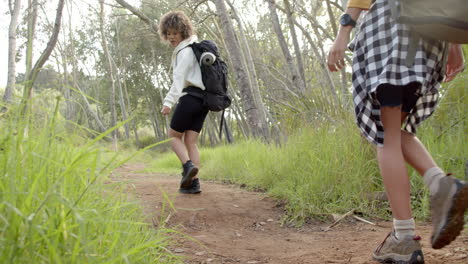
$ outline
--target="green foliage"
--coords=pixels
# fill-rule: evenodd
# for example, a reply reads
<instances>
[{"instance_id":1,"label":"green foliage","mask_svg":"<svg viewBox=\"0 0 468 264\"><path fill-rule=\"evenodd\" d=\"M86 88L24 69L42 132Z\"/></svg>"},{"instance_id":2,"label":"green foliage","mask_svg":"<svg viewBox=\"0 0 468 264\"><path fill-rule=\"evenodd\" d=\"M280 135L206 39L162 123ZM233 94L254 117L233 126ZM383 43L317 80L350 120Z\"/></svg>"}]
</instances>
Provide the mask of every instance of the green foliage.
<instances>
[{"instance_id":1,"label":"green foliage","mask_svg":"<svg viewBox=\"0 0 468 264\"><path fill-rule=\"evenodd\" d=\"M203 161L205 169L204 177L245 184L250 188L264 190L274 197L285 201L289 221L300 224L311 217L322 218L332 213L346 212L353 208L371 215L378 215L376 208L372 207L372 202L362 202L365 195L382 189L372 147L359 135L357 130L351 123L337 126L322 125L314 128L305 128L290 137L287 144L282 146L266 145L257 141L244 142L233 146L228 146L203 151Z\"/></svg>"},{"instance_id":2,"label":"green foliage","mask_svg":"<svg viewBox=\"0 0 468 264\"><path fill-rule=\"evenodd\" d=\"M323 219L331 213L345 213L353 208L371 217L391 219L388 202L373 199L377 193L384 191L376 159L375 147L362 138L352 116L341 111L333 115L318 115L307 122L313 124L306 127L298 125L306 116L290 117L291 127L296 126L286 143L280 146L250 140L211 149L202 149L202 164L201 177L224 182L242 184L253 190L265 191L277 199L285 201L287 213L285 221L300 225L309 218ZM466 111L467 99L465 93L468 74L464 73L451 83L445 85L442 91L443 95L439 106L434 115L419 128L418 136L426 146L438 165L446 171L454 173L455 177L463 178L468 149L466 127ZM416 219L427 220L429 216L428 195L421 176L410 167L411 190L413 212ZM148 170L153 171L175 172L179 170L180 164L175 155L171 153L154 161Z\"/></svg>"},{"instance_id":3,"label":"green foliage","mask_svg":"<svg viewBox=\"0 0 468 264\"><path fill-rule=\"evenodd\" d=\"M250 190L264 190L277 199L286 201L287 216L289 221L299 224L311 217L321 218L332 213L348 211L353 208L372 215L379 215L379 209L370 202L363 204L362 199L365 194L382 190L381 182L374 156L373 147L361 137L350 119L345 125L334 126L324 125L313 128L305 128L290 137L287 144L279 146L251 140L232 145L228 145L211 149L202 149L202 166L201 177L231 183L245 184ZM171 168L179 169L180 163L174 153L157 159L148 170L155 171L173 172Z\"/></svg>"},{"instance_id":4,"label":"green foliage","mask_svg":"<svg viewBox=\"0 0 468 264\"><path fill-rule=\"evenodd\" d=\"M243 142L236 145L203 150L202 159L204 164L203 177L224 181L246 184L250 188L264 190L276 198L286 201L287 220L299 224L311 217L322 218L332 213L344 213L353 208L369 216L383 218L390 217L388 204L370 199L375 193L384 191L376 160L374 147L362 138L351 120L347 124L335 126L324 125L317 127L304 129L292 136L284 146L267 145L256 141ZM462 178L466 157L467 141L462 129L458 129L452 133L440 137L429 127L420 136L440 166L450 172L454 172L457 177ZM421 177L412 171L411 179L414 215L419 219L428 219L427 196Z\"/></svg>"},{"instance_id":5,"label":"green foliage","mask_svg":"<svg viewBox=\"0 0 468 264\"><path fill-rule=\"evenodd\" d=\"M151 172L172 173L177 173L182 171L182 166L176 155L171 152L171 153L164 155L158 155L157 159L155 159L151 162L149 162L147 167L143 170L146 172ZM202 154L203 156L204 152L203 150Z\"/></svg>"},{"instance_id":6,"label":"green foliage","mask_svg":"<svg viewBox=\"0 0 468 264\"><path fill-rule=\"evenodd\" d=\"M104 134L89 143L84 137L80 140L72 139L63 130L57 129L58 113L50 113L37 123L27 122L15 115L15 110L8 112L9 118L4 115L0 121L0 128L2 132L0 136L0 263L175 263L179 260L166 251L169 230L162 229L156 230L143 221L141 209L135 202L129 202L124 194L124 186L108 183L104 178L118 163L116 153L104 163L102 150L95 144ZM22 130L28 131L23 135Z\"/></svg>"},{"instance_id":7,"label":"green foliage","mask_svg":"<svg viewBox=\"0 0 468 264\"><path fill-rule=\"evenodd\" d=\"M156 143L157 141L154 136L146 136L138 139L140 140L137 142L135 142L135 146L140 149L144 148L148 146Z\"/></svg>"},{"instance_id":8,"label":"green foliage","mask_svg":"<svg viewBox=\"0 0 468 264\"><path fill-rule=\"evenodd\" d=\"M441 98L437 109L434 114L434 117L430 119L430 126L435 127L438 133L446 133L450 130L457 127L464 126L466 123L468 99L466 92L468 85L468 73L466 70L457 76L457 78L450 82L444 84L440 91L441 93ZM467 60L464 67L468 67L468 62Z\"/></svg>"}]
</instances>

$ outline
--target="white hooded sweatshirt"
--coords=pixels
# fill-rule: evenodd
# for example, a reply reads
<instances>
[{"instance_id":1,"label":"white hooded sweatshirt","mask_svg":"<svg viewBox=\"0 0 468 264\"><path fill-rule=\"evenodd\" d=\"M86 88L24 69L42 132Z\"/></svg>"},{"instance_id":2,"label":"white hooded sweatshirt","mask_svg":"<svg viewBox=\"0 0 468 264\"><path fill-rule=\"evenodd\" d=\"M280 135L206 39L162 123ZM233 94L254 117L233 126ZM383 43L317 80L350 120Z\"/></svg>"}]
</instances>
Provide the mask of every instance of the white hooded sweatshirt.
<instances>
[{"instance_id":1,"label":"white hooded sweatshirt","mask_svg":"<svg viewBox=\"0 0 468 264\"><path fill-rule=\"evenodd\" d=\"M169 91L164 100L163 105L171 108L178 100L182 96L186 94L182 92L183 89L189 86L199 87L200 89L205 90L202 80L200 67L198 63L192 48L186 46L198 40L197 36L193 35L180 42L173 52L171 61L171 65L173 69L173 82Z\"/></svg>"}]
</instances>

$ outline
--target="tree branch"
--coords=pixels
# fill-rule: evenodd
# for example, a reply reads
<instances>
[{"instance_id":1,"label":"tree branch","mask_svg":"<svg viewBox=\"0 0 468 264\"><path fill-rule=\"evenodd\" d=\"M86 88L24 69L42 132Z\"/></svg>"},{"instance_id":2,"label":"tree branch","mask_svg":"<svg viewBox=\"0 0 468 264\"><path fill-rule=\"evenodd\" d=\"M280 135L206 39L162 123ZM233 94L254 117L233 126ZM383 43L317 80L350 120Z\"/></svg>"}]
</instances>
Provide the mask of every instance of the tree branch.
<instances>
[{"instance_id":1,"label":"tree branch","mask_svg":"<svg viewBox=\"0 0 468 264\"><path fill-rule=\"evenodd\" d=\"M150 26L152 32L156 34L158 34L158 26L156 22L155 22L143 13L136 8L129 4L124 0L114 0L118 3L124 8L128 10L139 18L148 25Z\"/></svg>"},{"instance_id":2,"label":"tree branch","mask_svg":"<svg viewBox=\"0 0 468 264\"><path fill-rule=\"evenodd\" d=\"M31 88L37 74L42 67L48 59L53 50L54 49L58 39L59 31L60 33L61 21L64 4L65 0L59 0L58 6L57 8L55 21L53 31L51 36L47 44L46 48L43 52L40 57L37 61L27 78L31 83ZM29 91L29 95L30 93L32 91Z\"/></svg>"}]
</instances>

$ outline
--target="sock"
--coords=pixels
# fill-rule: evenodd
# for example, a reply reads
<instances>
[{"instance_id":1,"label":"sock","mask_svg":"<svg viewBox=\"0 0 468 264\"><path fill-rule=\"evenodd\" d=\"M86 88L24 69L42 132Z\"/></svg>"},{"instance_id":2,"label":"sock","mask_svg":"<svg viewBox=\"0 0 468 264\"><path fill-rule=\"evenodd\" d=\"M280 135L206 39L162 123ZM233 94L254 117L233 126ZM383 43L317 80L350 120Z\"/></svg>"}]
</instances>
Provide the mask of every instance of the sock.
<instances>
[{"instance_id":1,"label":"sock","mask_svg":"<svg viewBox=\"0 0 468 264\"><path fill-rule=\"evenodd\" d=\"M439 187L439 182L444 176L445 178L445 173L438 167L434 167L432 168L427 170L424 174L423 179L425 183L425 184L429 189L431 194L435 194L438 191Z\"/></svg>"},{"instance_id":2,"label":"sock","mask_svg":"<svg viewBox=\"0 0 468 264\"><path fill-rule=\"evenodd\" d=\"M415 232L415 222L413 218L405 220L399 220L394 218L393 221L393 227L395 231L395 237L398 239L402 238L407 235L414 236Z\"/></svg>"}]
</instances>

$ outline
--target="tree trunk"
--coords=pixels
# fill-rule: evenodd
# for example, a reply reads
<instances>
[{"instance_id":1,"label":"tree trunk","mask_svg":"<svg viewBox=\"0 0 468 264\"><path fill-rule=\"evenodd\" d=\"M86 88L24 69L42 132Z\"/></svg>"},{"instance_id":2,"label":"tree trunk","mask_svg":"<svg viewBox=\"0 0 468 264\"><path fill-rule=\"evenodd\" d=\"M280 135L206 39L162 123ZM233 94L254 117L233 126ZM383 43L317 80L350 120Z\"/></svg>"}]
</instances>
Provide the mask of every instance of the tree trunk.
<instances>
[{"instance_id":1,"label":"tree trunk","mask_svg":"<svg viewBox=\"0 0 468 264\"><path fill-rule=\"evenodd\" d=\"M59 0L54 25L51 36L44 51L43 52L28 75L26 76L26 80L24 88L23 96L23 100L24 106L23 110L26 110L28 106L28 101L32 94L32 88L38 74L42 67L48 59L55 46L57 42L59 33L60 32L62 13L63 15L64 0ZM25 113L25 111L22 112Z\"/></svg>"},{"instance_id":2,"label":"tree trunk","mask_svg":"<svg viewBox=\"0 0 468 264\"><path fill-rule=\"evenodd\" d=\"M289 26L294 46L295 50L297 64L298 66L298 70L303 82L304 82L304 87L306 88L307 87L305 75L304 65L302 57L302 53L299 44L294 24L293 11L289 2L289 0L284 0L285 8Z\"/></svg>"},{"instance_id":3,"label":"tree trunk","mask_svg":"<svg viewBox=\"0 0 468 264\"><path fill-rule=\"evenodd\" d=\"M27 33L26 54L26 65L25 76L29 75L32 68L33 52L33 45L35 33L35 29L37 20L37 13L38 5L37 0L29 0L28 3L28 12Z\"/></svg>"},{"instance_id":4,"label":"tree trunk","mask_svg":"<svg viewBox=\"0 0 468 264\"><path fill-rule=\"evenodd\" d=\"M125 80L123 83L123 90L126 103L127 107L130 109L131 109L130 99L129 96L127 86L127 84ZM137 130L138 130L137 123L135 119L135 117L134 115L131 121L130 120L130 125L134 131L136 143L138 144L139 140ZM134 111L130 110L129 111L129 115L132 116L132 112Z\"/></svg>"},{"instance_id":5,"label":"tree trunk","mask_svg":"<svg viewBox=\"0 0 468 264\"><path fill-rule=\"evenodd\" d=\"M226 40L227 47L230 52L233 66L234 74L236 81L241 93L242 100L247 117L249 127L254 137L261 137L268 138L268 127L265 114L264 106L256 102L254 93L250 84L246 70L247 68L242 57L241 49L238 41L235 35L234 29L227 12L224 0L213 0L215 4L221 23L221 27Z\"/></svg>"},{"instance_id":6,"label":"tree trunk","mask_svg":"<svg viewBox=\"0 0 468 264\"><path fill-rule=\"evenodd\" d=\"M204 130L204 131L208 133L210 144L211 147L213 147L219 143L219 138L217 134L217 132L215 118L209 114L206 119Z\"/></svg>"},{"instance_id":7,"label":"tree trunk","mask_svg":"<svg viewBox=\"0 0 468 264\"><path fill-rule=\"evenodd\" d=\"M18 22L21 6L21 0L15 0L13 10L10 3L9 7L11 16L8 35L9 35L8 61L8 72L7 83L5 91L3 98L4 102L9 103L11 102L13 91L16 81L16 62L17 46L16 48Z\"/></svg>"},{"instance_id":8,"label":"tree trunk","mask_svg":"<svg viewBox=\"0 0 468 264\"><path fill-rule=\"evenodd\" d=\"M329 86L331 92L334 99L335 103L338 103L338 98L337 98L335 86L332 78L331 77L326 64L325 58L321 55L310 34L305 28L296 21L294 21L297 27L301 30L311 46L316 58L318 59L322 69L326 80L326 85Z\"/></svg>"},{"instance_id":9,"label":"tree trunk","mask_svg":"<svg viewBox=\"0 0 468 264\"><path fill-rule=\"evenodd\" d=\"M72 61L72 67L71 71L74 71L73 64L76 63L72 57L74 52L74 45L72 25L72 9L71 11L72 5L67 3L67 8L69 16L68 25L70 43L71 49L66 49L62 53L64 57L63 60L64 68L64 72L67 77L71 75L71 80L75 77L73 74L68 72L68 61L70 60ZM66 101L66 115L65 115L68 120L76 120L76 108L75 101L72 99L73 95L72 89L69 87L71 84L70 78L65 78L65 86L63 87ZM64 37L64 43L66 43L65 36Z\"/></svg>"},{"instance_id":10,"label":"tree trunk","mask_svg":"<svg viewBox=\"0 0 468 264\"><path fill-rule=\"evenodd\" d=\"M251 45L248 41L245 34L243 24L235 9L233 4L228 0L227 1L228 5L230 6L235 20L237 21L242 42L245 52L243 57L246 58L246 64L248 68L249 77L251 81L253 93L255 96L256 103L263 106L264 104L260 93L260 89L257 75L255 65L251 51L250 46ZM265 107L262 107L264 111L264 115L269 119L273 127L273 133L269 133L267 135L274 134L275 138L281 138L281 133L277 123L270 114Z\"/></svg>"},{"instance_id":11,"label":"tree trunk","mask_svg":"<svg viewBox=\"0 0 468 264\"><path fill-rule=\"evenodd\" d=\"M236 119L237 129L238 127L239 132L244 138L248 136L248 130L249 128L247 120L245 119L245 115L243 115L239 106L237 103L233 103L231 106L232 112L234 115Z\"/></svg>"},{"instance_id":12,"label":"tree trunk","mask_svg":"<svg viewBox=\"0 0 468 264\"><path fill-rule=\"evenodd\" d=\"M83 100L85 113L93 119L96 123L98 128L97 130L102 133L107 130L103 124L97 113L93 110L89 101L83 90L81 88L79 84L77 75L78 69L77 62L75 54L75 41L71 25L71 18L70 20L69 29L70 45L72 69L72 81L73 87L79 91L78 94L80 94ZM70 9L69 11L70 15L72 12ZM73 6L69 4L70 8ZM92 128L91 124L89 124Z\"/></svg>"},{"instance_id":13,"label":"tree trunk","mask_svg":"<svg viewBox=\"0 0 468 264\"><path fill-rule=\"evenodd\" d=\"M119 81L117 82L118 86L119 94L119 102L123 120L127 120L128 119L128 115L127 106L130 107L129 106L125 100L126 97L122 85L123 80L120 73L119 68L123 67L123 72L125 72L125 66L123 65L120 50L120 27L116 22L115 25L116 31L117 53L120 67L118 67L113 59L111 57L114 67L114 69L116 69L117 76ZM130 123L128 122L124 124L124 128L127 141L129 138L130 140L130 127L129 129Z\"/></svg>"},{"instance_id":14,"label":"tree trunk","mask_svg":"<svg viewBox=\"0 0 468 264\"><path fill-rule=\"evenodd\" d=\"M107 42L104 29L104 0L99 0L100 4L100 29L102 45L103 47L105 56L107 60L107 65L109 73L110 83L111 81L110 94L110 98L109 100L111 112L111 127L116 127L117 121L115 102L115 79L113 67L110 54L108 48ZM115 128L112 132L112 136L114 148L116 152L118 148L117 143L117 129Z\"/></svg>"},{"instance_id":15,"label":"tree trunk","mask_svg":"<svg viewBox=\"0 0 468 264\"><path fill-rule=\"evenodd\" d=\"M223 128L226 138L227 142L230 144L234 142L234 141L230 128L229 129L230 124L228 124L228 119L225 114L224 117L222 115L221 117L223 124Z\"/></svg>"},{"instance_id":16,"label":"tree trunk","mask_svg":"<svg viewBox=\"0 0 468 264\"><path fill-rule=\"evenodd\" d=\"M158 94L160 98L161 106L164 99L162 88L164 86L161 80L163 78L158 78L159 89L156 90L158 90ZM169 117L166 115L163 117L165 126L163 128L163 132L165 129L166 133L167 136L170 128L170 124ZM152 53L152 60L154 67L157 67L156 54L155 56L156 53L154 48L151 49ZM157 106L156 102L151 102L151 106L155 107ZM169 80L169 76L166 76L166 79ZM158 114L155 109L156 114Z\"/></svg>"},{"instance_id":17,"label":"tree trunk","mask_svg":"<svg viewBox=\"0 0 468 264\"><path fill-rule=\"evenodd\" d=\"M336 36L338 31L338 29L333 12L331 6L330 2L328 1L326 1L327 8L327 12L329 16L329 17L333 32L333 35Z\"/></svg>"},{"instance_id":18,"label":"tree trunk","mask_svg":"<svg viewBox=\"0 0 468 264\"><path fill-rule=\"evenodd\" d=\"M64 50L59 51L59 52L62 59L62 62L61 62L63 70L62 83L62 87L61 87L65 100L66 109L65 110L65 118L68 120L73 120L74 118L75 112L74 108L72 104L73 104L71 97L71 90L69 86L69 75L68 68L67 63L68 65L68 60L67 55L65 50Z\"/></svg>"},{"instance_id":19,"label":"tree trunk","mask_svg":"<svg viewBox=\"0 0 468 264\"><path fill-rule=\"evenodd\" d=\"M282 51L289 69L293 83L295 84L297 90L301 93L305 93L305 86L303 81L301 77L298 72L297 68L294 63L291 55L286 41L283 34L279 20L276 10L276 5L275 0L267 0L270 11L271 20L276 34Z\"/></svg>"},{"instance_id":20,"label":"tree trunk","mask_svg":"<svg viewBox=\"0 0 468 264\"><path fill-rule=\"evenodd\" d=\"M153 128L155 137L156 139L160 139L163 138L164 128L164 126L162 126L162 132L159 124L161 123L158 118L158 114L153 107L150 107L150 115L152 119L152 123L154 124ZM147 98L149 105L153 105L151 97L148 96Z\"/></svg>"},{"instance_id":21,"label":"tree trunk","mask_svg":"<svg viewBox=\"0 0 468 264\"><path fill-rule=\"evenodd\" d=\"M338 19L336 19L332 9L330 1L327 0L326 2L327 6L327 11L333 31L335 37L336 36L338 32L338 27L336 21ZM346 71L344 67L340 70L341 81L343 94L348 94L347 89L347 80Z\"/></svg>"},{"instance_id":22,"label":"tree trunk","mask_svg":"<svg viewBox=\"0 0 468 264\"><path fill-rule=\"evenodd\" d=\"M253 56L251 55L251 51L249 46L249 42L248 42L243 29L243 24L235 9L233 4L228 0L226 0L232 11L233 16L237 23L238 24L239 34L241 38L241 43L243 56L241 56L247 60L245 62L248 69L247 74L251 83L254 92L256 96L255 97L258 103L263 103L259 92L259 88L257 76L253 61Z\"/></svg>"}]
</instances>

